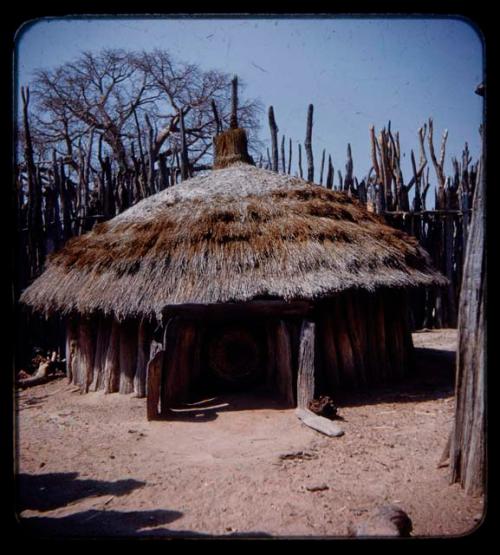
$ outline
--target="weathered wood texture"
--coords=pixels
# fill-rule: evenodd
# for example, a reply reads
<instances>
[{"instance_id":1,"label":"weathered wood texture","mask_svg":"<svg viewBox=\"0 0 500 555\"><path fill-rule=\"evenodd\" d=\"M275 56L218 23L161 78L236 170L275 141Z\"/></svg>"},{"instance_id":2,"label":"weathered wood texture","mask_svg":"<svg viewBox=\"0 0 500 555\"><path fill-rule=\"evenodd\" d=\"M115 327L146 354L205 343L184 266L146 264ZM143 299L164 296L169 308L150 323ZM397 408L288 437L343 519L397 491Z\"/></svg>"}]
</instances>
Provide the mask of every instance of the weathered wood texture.
<instances>
[{"instance_id":1,"label":"weathered wood texture","mask_svg":"<svg viewBox=\"0 0 500 555\"><path fill-rule=\"evenodd\" d=\"M76 355L78 346L77 335L77 324L74 318L69 318L66 324L66 335L65 350L66 368L66 372L67 378L69 383L73 383L75 371L74 372L74 367L76 360Z\"/></svg>"},{"instance_id":2,"label":"weathered wood texture","mask_svg":"<svg viewBox=\"0 0 500 555\"><path fill-rule=\"evenodd\" d=\"M77 366L77 384L81 386L82 390L86 393L88 392L93 378L93 369L95 349L95 320L88 318L81 318L78 327L78 343Z\"/></svg>"},{"instance_id":3,"label":"weathered wood texture","mask_svg":"<svg viewBox=\"0 0 500 555\"><path fill-rule=\"evenodd\" d=\"M113 321L111 326L110 337L105 357L104 372L105 373L104 380L104 389L105 393L110 393L117 392L119 388L120 376L119 357L120 353L119 349L120 343L120 325L117 321Z\"/></svg>"},{"instance_id":4,"label":"weathered wood texture","mask_svg":"<svg viewBox=\"0 0 500 555\"><path fill-rule=\"evenodd\" d=\"M405 293L396 291L380 291L375 294L357 291L339 294L337 298L322 302L318 311L317 328L319 356L321 361L321 385L323 393L331 395L339 388L362 388L389 380L401 378L410 374L414 366L411 333L408 323L408 304Z\"/></svg>"},{"instance_id":5,"label":"weathered wood texture","mask_svg":"<svg viewBox=\"0 0 500 555\"><path fill-rule=\"evenodd\" d=\"M312 103L308 107L306 129L306 135L304 145L306 155L307 163L307 180L313 183L314 179L314 166L312 144L313 113L314 109Z\"/></svg>"},{"instance_id":6,"label":"weathered wood texture","mask_svg":"<svg viewBox=\"0 0 500 555\"><path fill-rule=\"evenodd\" d=\"M134 378L134 390L135 396L141 398L146 396L146 374L147 366L150 355L150 348L151 344L150 339L150 332L148 323L145 319L141 319L138 328L137 351L136 368Z\"/></svg>"},{"instance_id":7,"label":"weathered wood texture","mask_svg":"<svg viewBox=\"0 0 500 555\"><path fill-rule=\"evenodd\" d=\"M301 408L297 408L295 412L296 416L307 426L321 433L330 437L338 437L343 435L344 433L338 424L324 417L315 414L309 410Z\"/></svg>"},{"instance_id":8,"label":"weathered wood texture","mask_svg":"<svg viewBox=\"0 0 500 555\"><path fill-rule=\"evenodd\" d=\"M485 325L486 287L485 211L486 199L485 181L483 176L477 188L474 201L474 208L467 247L462 288L460 299L459 324L459 342L457 356L455 403L455 416L450 445L450 453L451 483L459 482L468 494L476 496L485 493L486 471L486 429L485 414L486 396L485 385L486 357L485 353L486 341Z\"/></svg>"},{"instance_id":9,"label":"weathered wood texture","mask_svg":"<svg viewBox=\"0 0 500 555\"><path fill-rule=\"evenodd\" d=\"M278 159L279 161L278 152L278 137L277 139L278 132L278 128L276 123L274 113L274 109L270 105L268 113L269 123L271 135L272 152L271 159L271 167L272 171L278 172Z\"/></svg>"},{"instance_id":10,"label":"weathered wood texture","mask_svg":"<svg viewBox=\"0 0 500 555\"><path fill-rule=\"evenodd\" d=\"M313 400L315 392L315 326L314 322L308 321L304 321L301 329L299 351L298 371L297 384L297 408L308 409L309 403Z\"/></svg>"},{"instance_id":11,"label":"weathered wood texture","mask_svg":"<svg viewBox=\"0 0 500 555\"><path fill-rule=\"evenodd\" d=\"M147 420L157 420L160 416L159 404L160 398L160 393L162 372L164 361L164 351L160 349L155 354L148 363L147 368Z\"/></svg>"},{"instance_id":12,"label":"weathered wood texture","mask_svg":"<svg viewBox=\"0 0 500 555\"><path fill-rule=\"evenodd\" d=\"M97 391L104 388L105 374L105 367L106 355L109 343L111 333L112 321L108 318L99 318L97 325L97 335L93 371L93 379L89 389L92 391Z\"/></svg>"},{"instance_id":13,"label":"weathered wood texture","mask_svg":"<svg viewBox=\"0 0 500 555\"><path fill-rule=\"evenodd\" d=\"M161 399L161 409L162 415L168 415L168 408L179 403L187 400L194 378L198 373L198 333L196 324L192 321L184 321L177 319L173 319L169 326L166 343L166 360L163 372Z\"/></svg>"},{"instance_id":14,"label":"weathered wood texture","mask_svg":"<svg viewBox=\"0 0 500 555\"><path fill-rule=\"evenodd\" d=\"M279 320L274 327L274 342L275 364L276 374L275 383L280 395L289 406L294 406L293 376L292 357L292 351L291 340L289 330L285 321Z\"/></svg>"},{"instance_id":15,"label":"weathered wood texture","mask_svg":"<svg viewBox=\"0 0 500 555\"><path fill-rule=\"evenodd\" d=\"M258 300L241 303L221 303L209 305L201 304L188 304L167 306L164 310L164 314L166 318L171 318L176 317L184 319L211 320L226 320L254 317L285 318L293 316L305 316L314 312L314 305L313 301L263 301Z\"/></svg>"},{"instance_id":16,"label":"weathered wood texture","mask_svg":"<svg viewBox=\"0 0 500 555\"><path fill-rule=\"evenodd\" d=\"M123 394L128 394L134 392L134 377L136 369L138 332L137 331L137 322L132 320L121 323L120 328L119 351L119 369L120 373L119 388L119 392Z\"/></svg>"}]
</instances>

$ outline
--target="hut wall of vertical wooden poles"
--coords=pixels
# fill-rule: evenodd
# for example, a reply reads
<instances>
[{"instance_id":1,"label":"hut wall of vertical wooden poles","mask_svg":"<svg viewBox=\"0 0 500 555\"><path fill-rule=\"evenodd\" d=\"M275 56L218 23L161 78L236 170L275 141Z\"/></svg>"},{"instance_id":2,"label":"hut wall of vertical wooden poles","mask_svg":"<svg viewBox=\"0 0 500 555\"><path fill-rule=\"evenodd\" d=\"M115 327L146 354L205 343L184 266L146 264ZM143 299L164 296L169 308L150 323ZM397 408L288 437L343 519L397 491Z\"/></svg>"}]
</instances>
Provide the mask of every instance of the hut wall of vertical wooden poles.
<instances>
[{"instance_id":1,"label":"hut wall of vertical wooden poles","mask_svg":"<svg viewBox=\"0 0 500 555\"><path fill-rule=\"evenodd\" d=\"M85 392L102 390L108 393L133 394L138 397L148 397L148 419L167 415L169 408L189 400L194 390L211 376L210 343L220 328L242 328L252 334L261 329L257 347L259 354L259 377L253 384L265 386L290 407L297 405L297 368L301 346L300 330L304 321L314 321L314 372L315 394L334 396L339 390L352 389L362 390L380 383L402 379L413 370L413 348L407 316L407 292L403 290L382 289L374 293L353 289L315 302L259 301L239 304L189 305L168 308L162 325L147 319L128 319L121 322L96 314L90 317L73 316L67 319L67 373L69 381ZM162 338L158 348L158 337Z\"/></svg>"}]
</instances>

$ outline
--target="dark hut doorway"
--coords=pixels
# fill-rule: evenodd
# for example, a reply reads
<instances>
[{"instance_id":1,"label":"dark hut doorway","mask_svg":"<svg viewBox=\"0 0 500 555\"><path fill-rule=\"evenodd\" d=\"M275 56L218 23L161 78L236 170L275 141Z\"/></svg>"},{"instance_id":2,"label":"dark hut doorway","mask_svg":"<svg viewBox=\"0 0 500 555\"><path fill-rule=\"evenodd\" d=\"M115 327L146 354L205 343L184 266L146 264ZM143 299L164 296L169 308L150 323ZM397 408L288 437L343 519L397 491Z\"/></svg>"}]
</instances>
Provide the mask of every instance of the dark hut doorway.
<instances>
[{"instance_id":1,"label":"dark hut doorway","mask_svg":"<svg viewBox=\"0 0 500 555\"><path fill-rule=\"evenodd\" d=\"M288 408L294 406L296 390L295 360L289 331L290 323L280 319L272 320L260 317L199 320L180 318L172 320L167 327L163 355L157 361L157 367L150 365L152 389L148 387L148 402L150 418L154 418L158 401L160 414L167 418L186 411L191 406L200 411L204 400L222 401L231 403L225 410L239 410L261 408Z\"/></svg>"},{"instance_id":2,"label":"dark hut doorway","mask_svg":"<svg viewBox=\"0 0 500 555\"><path fill-rule=\"evenodd\" d=\"M237 323L232 325L217 325L206 331L202 343L202 360L205 366L202 370L198 386L199 388L208 392L236 392L246 391L264 385L265 369L267 365L267 357L265 335L257 325Z\"/></svg>"}]
</instances>

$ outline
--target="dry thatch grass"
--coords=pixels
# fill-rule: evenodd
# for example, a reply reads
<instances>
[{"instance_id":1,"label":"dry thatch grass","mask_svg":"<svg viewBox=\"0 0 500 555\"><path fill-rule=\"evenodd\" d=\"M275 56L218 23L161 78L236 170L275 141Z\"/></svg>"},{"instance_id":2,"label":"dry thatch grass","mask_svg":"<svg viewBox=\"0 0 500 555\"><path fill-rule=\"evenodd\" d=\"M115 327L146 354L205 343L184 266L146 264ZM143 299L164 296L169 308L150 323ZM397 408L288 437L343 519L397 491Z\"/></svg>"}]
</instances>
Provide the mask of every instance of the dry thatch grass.
<instances>
[{"instance_id":1,"label":"dry thatch grass","mask_svg":"<svg viewBox=\"0 0 500 555\"><path fill-rule=\"evenodd\" d=\"M247 139L246 132L242 129L230 129L214 137L214 141L215 159L213 169L221 169L238 162L252 163L252 158L248 155L247 146Z\"/></svg>"},{"instance_id":2,"label":"dry thatch grass","mask_svg":"<svg viewBox=\"0 0 500 555\"><path fill-rule=\"evenodd\" d=\"M384 224L381 218L369 213L361 204L342 193L337 193L299 179L259 169L247 164L238 163L190 180L145 199L110 221L96 226L93 231L69 241L63 249L49 259L45 272L23 293L21 300L35 309L49 314L56 311L61 313L101 311L121 319L130 316L159 316L164 306L191 303L239 302L264 297L282 298L286 300L317 298L350 288L359 288L371 291L381 287L407 287L445 284L446 280L432 268L429 257L413 238Z\"/></svg>"}]
</instances>

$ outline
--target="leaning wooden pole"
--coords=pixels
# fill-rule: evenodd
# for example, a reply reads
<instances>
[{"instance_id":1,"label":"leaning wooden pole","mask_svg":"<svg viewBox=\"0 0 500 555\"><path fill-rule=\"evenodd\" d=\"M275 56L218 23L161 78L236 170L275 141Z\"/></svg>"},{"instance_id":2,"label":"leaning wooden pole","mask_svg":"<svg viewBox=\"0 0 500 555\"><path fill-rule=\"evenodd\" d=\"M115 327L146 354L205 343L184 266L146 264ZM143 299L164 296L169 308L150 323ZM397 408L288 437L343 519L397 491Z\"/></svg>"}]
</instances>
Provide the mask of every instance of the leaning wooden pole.
<instances>
[{"instance_id":1,"label":"leaning wooden pole","mask_svg":"<svg viewBox=\"0 0 500 555\"><path fill-rule=\"evenodd\" d=\"M484 173L476 187L472 219L467 244L458 320L459 340L457 359L455 394L455 416L450 445L450 483L459 482L468 495L478 496L484 493L486 477L486 441L485 418L486 393L485 388L485 349L486 345L485 326L486 282L485 219L486 189Z\"/></svg>"}]
</instances>

